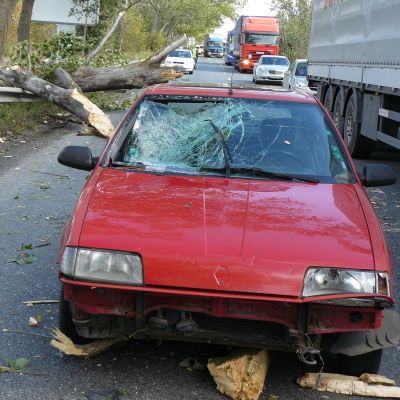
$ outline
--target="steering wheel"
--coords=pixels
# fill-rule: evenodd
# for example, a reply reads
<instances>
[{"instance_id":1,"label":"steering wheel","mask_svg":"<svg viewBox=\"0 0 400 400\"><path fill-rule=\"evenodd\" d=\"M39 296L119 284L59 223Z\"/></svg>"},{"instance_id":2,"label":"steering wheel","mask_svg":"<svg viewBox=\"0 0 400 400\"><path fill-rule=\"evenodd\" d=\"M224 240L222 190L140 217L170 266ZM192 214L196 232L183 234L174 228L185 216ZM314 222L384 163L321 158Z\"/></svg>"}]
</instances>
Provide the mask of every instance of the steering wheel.
<instances>
[{"instance_id":1,"label":"steering wheel","mask_svg":"<svg viewBox=\"0 0 400 400\"><path fill-rule=\"evenodd\" d=\"M284 165L285 161L276 163L273 159L277 157L278 156L282 159L288 159L291 161L296 161L297 165L303 168L307 168L308 166L305 162L304 160L303 160L296 154L287 150L283 150L275 149L277 150L272 150L267 152L263 158L259 163L261 163L265 160L266 161L271 161L276 165ZM288 164L292 166L292 163Z\"/></svg>"}]
</instances>

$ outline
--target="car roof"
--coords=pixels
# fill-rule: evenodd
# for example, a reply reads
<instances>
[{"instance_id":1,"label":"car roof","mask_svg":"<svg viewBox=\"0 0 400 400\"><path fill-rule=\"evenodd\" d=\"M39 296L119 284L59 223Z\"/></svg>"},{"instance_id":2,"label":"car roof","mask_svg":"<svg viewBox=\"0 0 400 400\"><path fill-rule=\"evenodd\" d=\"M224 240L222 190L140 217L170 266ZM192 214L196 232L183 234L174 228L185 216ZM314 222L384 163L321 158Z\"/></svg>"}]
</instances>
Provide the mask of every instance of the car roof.
<instances>
[{"instance_id":1,"label":"car roof","mask_svg":"<svg viewBox=\"0 0 400 400\"><path fill-rule=\"evenodd\" d=\"M192 96L213 97L242 98L264 100L286 101L300 103L306 103L317 104L313 95L303 91L292 91L281 89L261 89L250 86L232 85L232 94L229 94L230 89L229 85L225 84L195 83L185 82L176 82L168 84L160 84L148 87L143 93L143 95L176 96Z\"/></svg>"}]
</instances>

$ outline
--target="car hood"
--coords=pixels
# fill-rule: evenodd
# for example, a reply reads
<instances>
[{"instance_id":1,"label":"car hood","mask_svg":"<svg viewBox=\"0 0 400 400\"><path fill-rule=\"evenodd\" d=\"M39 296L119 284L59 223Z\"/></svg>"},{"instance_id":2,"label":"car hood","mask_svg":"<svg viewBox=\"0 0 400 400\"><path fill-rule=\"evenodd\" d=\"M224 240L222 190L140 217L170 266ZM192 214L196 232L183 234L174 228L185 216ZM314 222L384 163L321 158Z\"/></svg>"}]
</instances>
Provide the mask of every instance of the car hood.
<instances>
[{"instance_id":1,"label":"car hood","mask_svg":"<svg viewBox=\"0 0 400 400\"><path fill-rule=\"evenodd\" d=\"M375 269L368 229L360 202L353 185L339 184L316 184L263 180L229 179L214 177L170 176L110 169L104 169L99 178L90 200L80 235L79 245L83 247L108 249L140 253L143 260L145 285L152 285L300 297L304 274L309 266L330 266L363 269Z\"/></svg>"}]
</instances>

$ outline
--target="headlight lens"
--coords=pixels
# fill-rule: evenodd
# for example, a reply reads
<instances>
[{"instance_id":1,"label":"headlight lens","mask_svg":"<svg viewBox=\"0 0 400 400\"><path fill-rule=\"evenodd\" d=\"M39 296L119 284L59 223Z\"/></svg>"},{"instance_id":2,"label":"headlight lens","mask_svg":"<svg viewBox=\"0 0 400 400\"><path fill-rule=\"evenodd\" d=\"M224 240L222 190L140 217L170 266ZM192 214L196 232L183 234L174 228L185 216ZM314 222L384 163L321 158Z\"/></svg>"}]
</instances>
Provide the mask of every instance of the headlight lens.
<instances>
[{"instance_id":1,"label":"headlight lens","mask_svg":"<svg viewBox=\"0 0 400 400\"><path fill-rule=\"evenodd\" d=\"M249 63L249 60L245 59L244 61L243 59L243 64L246 65L250 64Z\"/></svg>"},{"instance_id":2,"label":"headlight lens","mask_svg":"<svg viewBox=\"0 0 400 400\"><path fill-rule=\"evenodd\" d=\"M389 278L387 273L370 271L363 271L346 269L330 268L310 268L307 272L304 280L303 297L318 296L332 294L345 294L349 293L390 295L389 282Z\"/></svg>"},{"instance_id":3,"label":"headlight lens","mask_svg":"<svg viewBox=\"0 0 400 400\"><path fill-rule=\"evenodd\" d=\"M143 284L143 271L142 262L140 256L130 253L107 251L92 249L88 249L67 247L64 252L60 268L60 271L65 275L74 278L111 283L116 283L138 285Z\"/></svg>"}]
</instances>

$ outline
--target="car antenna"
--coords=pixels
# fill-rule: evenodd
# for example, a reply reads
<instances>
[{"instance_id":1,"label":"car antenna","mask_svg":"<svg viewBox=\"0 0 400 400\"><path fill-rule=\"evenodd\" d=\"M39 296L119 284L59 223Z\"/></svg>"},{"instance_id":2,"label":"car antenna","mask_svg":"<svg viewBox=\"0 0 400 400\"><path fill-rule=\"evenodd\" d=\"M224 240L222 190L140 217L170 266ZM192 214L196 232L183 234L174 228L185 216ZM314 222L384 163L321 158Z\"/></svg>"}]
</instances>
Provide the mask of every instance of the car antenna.
<instances>
[{"instance_id":1,"label":"car antenna","mask_svg":"<svg viewBox=\"0 0 400 400\"><path fill-rule=\"evenodd\" d=\"M233 72L232 72L230 80L230 85L228 94L231 95L233 95Z\"/></svg>"}]
</instances>

